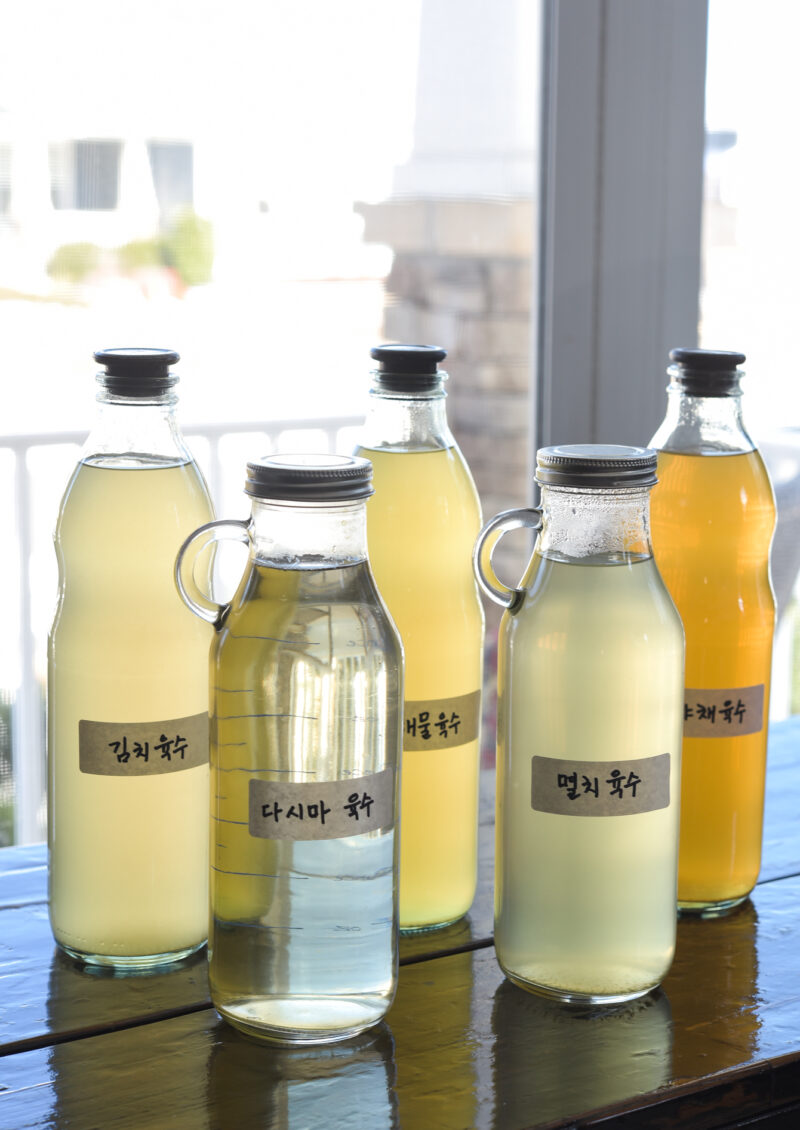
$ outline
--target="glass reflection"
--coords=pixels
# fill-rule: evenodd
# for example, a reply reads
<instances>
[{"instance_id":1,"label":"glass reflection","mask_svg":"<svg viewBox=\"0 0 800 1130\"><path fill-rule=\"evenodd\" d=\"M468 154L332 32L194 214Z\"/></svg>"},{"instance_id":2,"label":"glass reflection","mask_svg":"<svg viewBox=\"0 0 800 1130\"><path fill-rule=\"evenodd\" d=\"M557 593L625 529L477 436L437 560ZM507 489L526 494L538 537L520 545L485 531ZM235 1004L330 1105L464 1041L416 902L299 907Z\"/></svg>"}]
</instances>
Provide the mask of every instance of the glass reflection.
<instances>
[{"instance_id":1,"label":"glass reflection","mask_svg":"<svg viewBox=\"0 0 800 1130\"><path fill-rule=\"evenodd\" d=\"M756 1053L761 1023L758 1012L758 968L757 947L758 913L749 899L728 916L706 920L687 918L679 921L677 960L663 986L671 1003L676 1036L673 1054L673 1073L676 1080L717 1072L742 1064Z\"/></svg>"},{"instance_id":2,"label":"glass reflection","mask_svg":"<svg viewBox=\"0 0 800 1130\"><path fill-rule=\"evenodd\" d=\"M601 1108L638 1094L654 1091L668 1082L671 1072L671 1014L669 1001L660 990L616 1009L603 1009L569 1006L530 994L505 979L495 992L491 1023L495 1038L494 1079L496 1128L528 1123L533 1111L541 1122Z\"/></svg>"},{"instance_id":3,"label":"glass reflection","mask_svg":"<svg viewBox=\"0 0 800 1130\"><path fill-rule=\"evenodd\" d=\"M473 1127L478 1126L476 1052L479 1037L473 1024L474 990L473 964L475 953L465 952L406 967L401 980L402 1001L389 1015L395 1040L398 1069L397 1094L400 1125L406 1128ZM446 935L444 930L437 933L437 937Z\"/></svg>"},{"instance_id":4,"label":"glass reflection","mask_svg":"<svg viewBox=\"0 0 800 1130\"><path fill-rule=\"evenodd\" d=\"M395 1093L394 1040L386 1023L351 1040L336 1044L291 1049L272 1047L249 1041L221 1021L213 1032L213 1043L208 1059L207 1110L212 1126L233 1125L267 1127L271 1130L328 1130L332 1126L363 1126L375 1130L394 1130L398 1125Z\"/></svg>"}]
</instances>

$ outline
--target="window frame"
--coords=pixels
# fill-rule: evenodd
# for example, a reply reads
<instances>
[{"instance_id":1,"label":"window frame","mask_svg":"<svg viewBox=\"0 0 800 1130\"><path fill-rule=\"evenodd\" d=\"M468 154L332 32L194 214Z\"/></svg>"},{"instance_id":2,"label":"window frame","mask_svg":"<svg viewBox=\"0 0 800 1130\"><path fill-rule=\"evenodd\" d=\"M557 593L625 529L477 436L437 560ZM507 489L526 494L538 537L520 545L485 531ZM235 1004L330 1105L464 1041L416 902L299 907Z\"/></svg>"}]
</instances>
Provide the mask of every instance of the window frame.
<instances>
[{"instance_id":1,"label":"window frame","mask_svg":"<svg viewBox=\"0 0 800 1130\"><path fill-rule=\"evenodd\" d=\"M697 345L700 289L706 50L708 0L543 0L540 219L534 255L532 447L556 443L622 443L646 445L662 416L669 349Z\"/></svg>"}]
</instances>

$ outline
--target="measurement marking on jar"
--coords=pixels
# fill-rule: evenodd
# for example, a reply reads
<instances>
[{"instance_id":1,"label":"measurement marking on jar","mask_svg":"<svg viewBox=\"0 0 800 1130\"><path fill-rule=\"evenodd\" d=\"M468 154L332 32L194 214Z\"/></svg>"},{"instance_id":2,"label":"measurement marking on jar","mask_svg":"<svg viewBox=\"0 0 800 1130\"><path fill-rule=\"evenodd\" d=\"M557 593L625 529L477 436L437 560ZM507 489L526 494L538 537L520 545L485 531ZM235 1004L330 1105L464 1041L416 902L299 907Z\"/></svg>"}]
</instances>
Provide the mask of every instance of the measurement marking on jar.
<instances>
[{"instance_id":1,"label":"measurement marking on jar","mask_svg":"<svg viewBox=\"0 0 800 1130\"><path fill-rule=\"evenodd\" d=\"M269 773L280 774L290 774L316 776L315 771L308 771L296 769L259 769L248 767L228 767L214 766L215 772L245 772L253 774Z\"/></svg>"},{"instance_id":2,"label":"measurement marking on jar","mask_svg":"<svg viewBox=\"0 0 800 1130\"><path fill-rule=\"evenodd\" d=\"M314 715L305 715L286 713L245 713L247 714L227 715L214 715L217 721L237 720L251 718L292 718L304 720L319 721L318 716Z\"/></svg>"},{"instance_id":3,"label":"measurement marking on jar","mask_svg":"<svg viewBox=\"0 0 800 1130\"><path fill-rule=\"evenodd\" d=\"M229 630L230 637L234 639L255 639L285 644L291 646L305 648L309 647L320 646L320 641L299 641L277 637L266 636L257 634L239 634Z\"/></svg>"},{"instance_id":4,"label":"measurement marking on jar","mask_svg":"<svg viewBox=\"0 0 800 1130\"><path fill-rule=\"evenodd\" d=\"M263 878L278 879L283 877L273 873L266 873L244 872L228 870L219 868L215 865L211 865L211 869L218 873L223 874L247 877L258 877ZM308 876L295 875L292 879L301 880L306 880Z\"/></svg>"},{"instance_id":5,"label":"measurement marking on jar","mask_svg":"<svg viewBox=\"0 0 800 1130\"><path fill-rule=\"evenodd\" d=\"M212 814L212 818L216 821L225 823L239 825L248 826L248 821L242 821L232 820L224 818L219 817Z\"/></svg>"}]
</instances>

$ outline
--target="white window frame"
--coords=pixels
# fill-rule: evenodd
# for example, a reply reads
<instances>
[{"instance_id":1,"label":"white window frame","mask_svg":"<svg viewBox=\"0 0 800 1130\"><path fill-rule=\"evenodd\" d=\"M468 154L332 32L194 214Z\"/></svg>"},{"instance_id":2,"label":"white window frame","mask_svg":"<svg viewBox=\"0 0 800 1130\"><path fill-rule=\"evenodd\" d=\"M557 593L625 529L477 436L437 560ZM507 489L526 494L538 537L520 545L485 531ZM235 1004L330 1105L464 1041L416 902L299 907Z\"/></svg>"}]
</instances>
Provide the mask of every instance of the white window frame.
<instances>
[{"instance_id":1,"label":"white window frame","mask_svg":"<svg viewBox=\"0 0 800 1130\"><path fill-rule=\"evenodd\" d=\"M544 0L540 225L534 262L532 448L552 443L647 443L664 413L665 372L670 348L697 344L700 283L707 0Z\"/></svg>"}]
</instances>

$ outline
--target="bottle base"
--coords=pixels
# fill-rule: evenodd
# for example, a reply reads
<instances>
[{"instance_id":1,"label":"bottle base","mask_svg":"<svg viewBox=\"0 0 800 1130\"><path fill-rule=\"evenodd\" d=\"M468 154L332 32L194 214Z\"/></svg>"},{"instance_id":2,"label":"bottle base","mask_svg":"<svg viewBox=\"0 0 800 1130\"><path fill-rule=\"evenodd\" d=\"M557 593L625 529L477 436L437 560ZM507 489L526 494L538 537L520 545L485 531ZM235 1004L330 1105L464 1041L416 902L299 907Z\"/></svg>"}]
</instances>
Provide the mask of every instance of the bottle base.
<instances>
[{"instance_id":1,"label":"bottle base","mask_svg":"<svg viewBox=\"0 0 800 1130\"><path fill-rule=\"evenodd\" d=\"M388 1008L387 1001L369 1002L338 998L273 998L232 1001L225 1005L214 1002L216 1009L225 1021L249 1038L261 1043L287 1047L322 1045L350 1039L381 1022Z\"/></svg>"},{"instance_id":2,"label":"bottle base","mask_svg":"<svg viewBox=\"0 0 800 1130\"><path fill-rule=\"evenodd\" d=\"M59 948L70 957L86 967L86 972L96 972L107 971L117 976L133 975L155 971L175 964L198 952L205 944L205 939L192 946L175 951L143 955L109 955L84 952L61 942L56 939Z\"/></svg>"},{"instance_id":3,"label":"bottle base","mask_svg":"<svg viewBox=\"0 0 800 1130\"><path fill-rule=\"evenodd\" d=\"M506 977L515 985L529 993L568 1005L575 1005L587 1007L615 1006L639 999L658 987L658 982L633 990L621 992L579 992L525 980L504 970Z\"/></svg>"},{"instance_id":4,"label":"bottle base","mask_svg":"<svg viewBox=\"0 0 800 1130\"><path fill-rule=\"evenodd\" d=\"M750 892L749 892L731 899L716 901L705 901L697 902L678 899L678 912L681 916L701 918L712 918L725 916L735 909L747 900Z\"/></svg>"},{"instance_id":5,"label":"bottle base","mask_svg":"<svg viewBox=\"0 0 800 1130\"><path fill-rule=\"evenodd\" d=\"M401 935L415 935L444 929L458 922L465 917L466 911L465 911L453 917L440 921L429 923L402 925L402 922L399 926L399 931Z\"/></svg>"}]
</instances>

